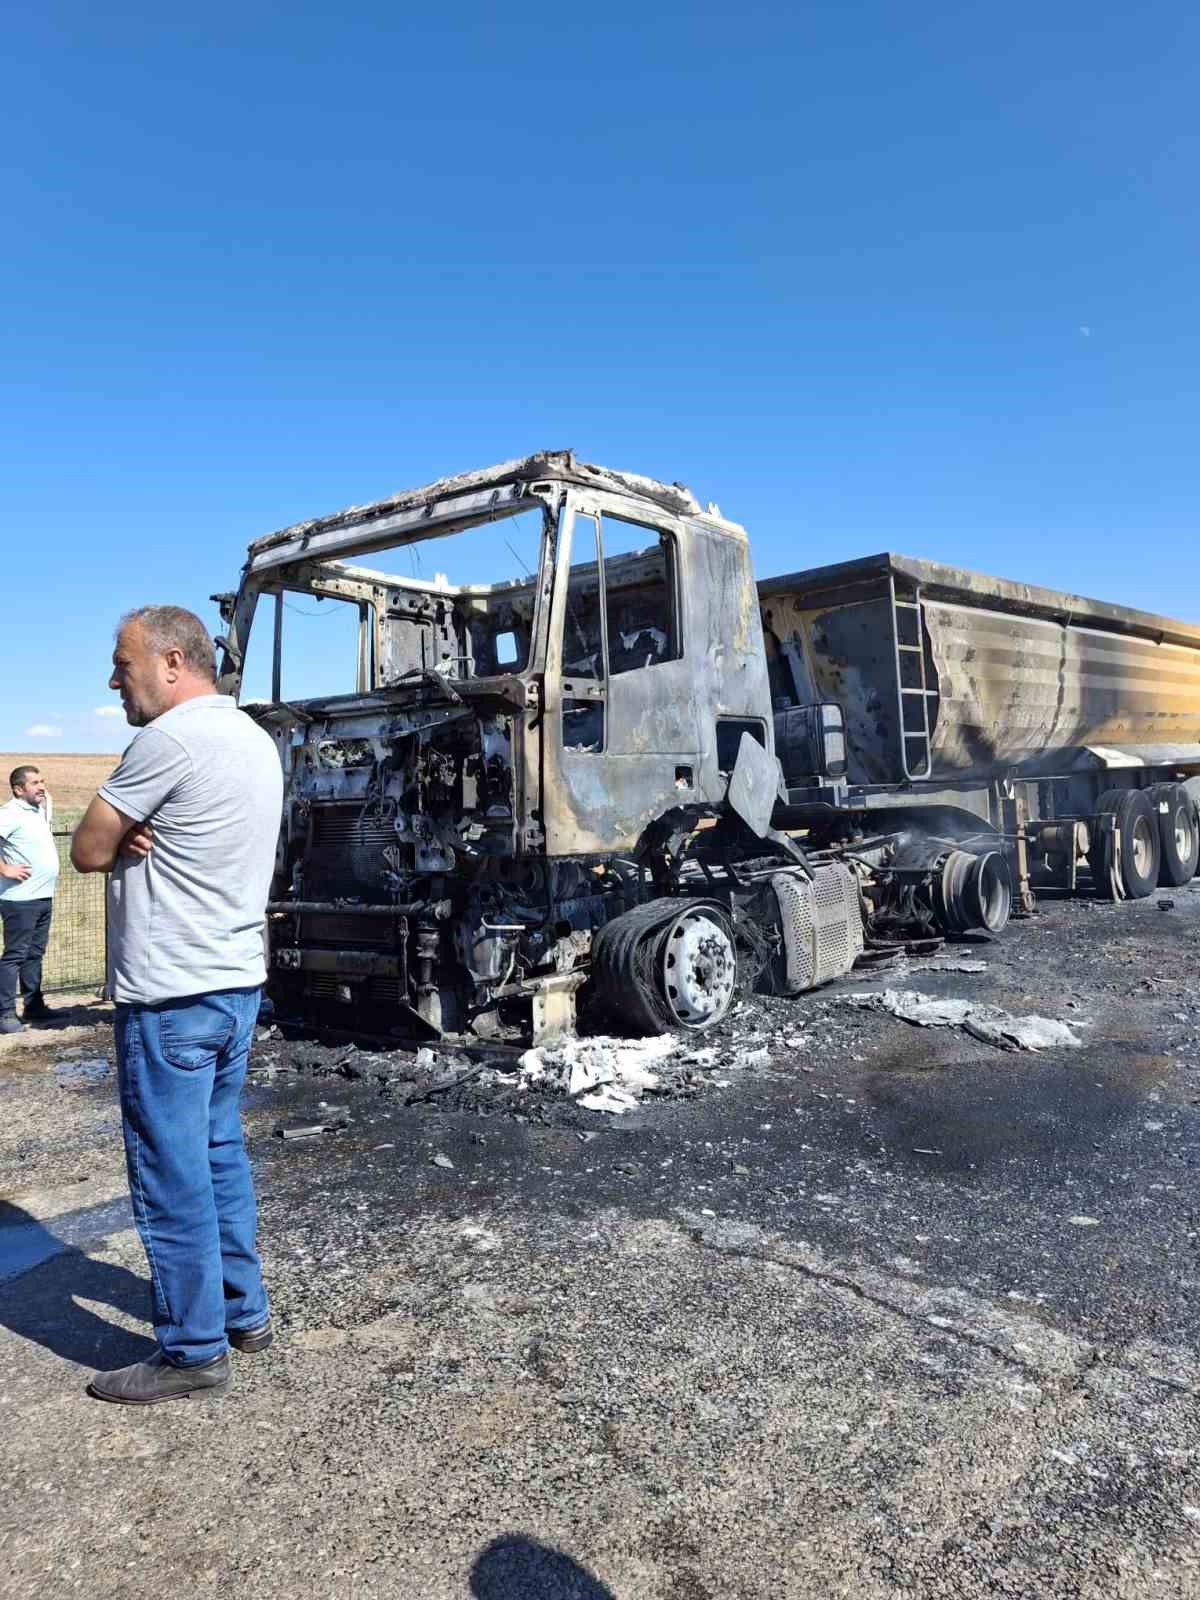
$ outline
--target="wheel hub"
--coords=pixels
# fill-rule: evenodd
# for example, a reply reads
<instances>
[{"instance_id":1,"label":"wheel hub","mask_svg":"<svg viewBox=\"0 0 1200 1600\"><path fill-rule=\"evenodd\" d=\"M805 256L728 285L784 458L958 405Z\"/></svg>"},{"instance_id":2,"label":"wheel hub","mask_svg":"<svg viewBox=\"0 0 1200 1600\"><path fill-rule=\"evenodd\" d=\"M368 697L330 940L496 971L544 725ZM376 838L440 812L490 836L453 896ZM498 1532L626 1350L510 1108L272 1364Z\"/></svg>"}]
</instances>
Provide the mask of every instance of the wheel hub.
<instances>
[{"instance_id":1,"label":"wheel hub","mask_svg":"<svg viewBox=\"0 0 1200 1600\"><path fill-rule=\"evenodd\" d=\"M1144 818L1138 818L1134 825L1132 842L1136 869L1141 876L1148 873L1152 859L1153 841L1149 831L1149 825Z\"/></svg>"},{"instance_id":2,"label":"wheel hub","mask_svg":"<svg viewBox=\"0 0 1200 1600\"><path fill-rule=\"evenodd\" d=\"M1193 838L1191 819L1181 807L1176 816L1175 835L1177 856L1180 861L1187 861L1191 853Z\"/></svg>"},{"instance_id":3,"label":"wheel hub","mask_svg":"<svg viewBox=\"0 0 1200 1600\"><path fill-rule=\"evenodd\" d=\"M705 1027L720 1019L728 1008L736 980L736 962L732 941L723 927L704 911L689 911L677 918L668 931L663 950L663 980L666 999L676 1022L694 1028Z\"/></svg>"}]
</instances>

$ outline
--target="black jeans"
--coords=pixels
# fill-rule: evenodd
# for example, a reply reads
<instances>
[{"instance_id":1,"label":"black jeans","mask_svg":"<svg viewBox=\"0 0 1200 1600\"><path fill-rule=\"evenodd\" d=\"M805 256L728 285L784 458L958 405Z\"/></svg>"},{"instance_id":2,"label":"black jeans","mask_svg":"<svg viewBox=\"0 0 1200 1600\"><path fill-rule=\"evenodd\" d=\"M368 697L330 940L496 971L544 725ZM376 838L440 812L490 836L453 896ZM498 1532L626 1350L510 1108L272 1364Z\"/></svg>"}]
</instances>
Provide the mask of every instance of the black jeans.
<instances>
[{"instance_id":1,"label":"black jeans","mask_svg":"<svg viewBox=\"0 0 1200 1600\"><path fill-rule=\"evenodd\" d=\"M41 993L42 963L49 936L53 903L51 898L15 902L0 897L0 916L3 922L4 947L0 962L0 1016L15 1014L17 990L27 999Z\"/></svg>"}]
</instances>

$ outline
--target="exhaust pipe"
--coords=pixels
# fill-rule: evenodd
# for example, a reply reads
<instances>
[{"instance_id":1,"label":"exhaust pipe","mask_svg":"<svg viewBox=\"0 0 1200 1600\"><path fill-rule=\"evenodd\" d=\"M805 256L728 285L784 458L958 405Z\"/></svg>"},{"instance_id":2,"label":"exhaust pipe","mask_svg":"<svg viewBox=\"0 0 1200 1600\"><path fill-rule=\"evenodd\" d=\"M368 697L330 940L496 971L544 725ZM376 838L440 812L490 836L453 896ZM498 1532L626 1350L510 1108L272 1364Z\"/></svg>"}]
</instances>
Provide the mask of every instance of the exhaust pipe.
<instances>
[{"instance_id":1,"label":"exhaust pipe","mask_svg":"<svg viewBox=\"0 0 1200 1600\"><path fill-rule=\"evenodd\" d=\"M984 932L995 934L1002 930L1009 919L1012 903L1012 881L1007 859L1000 850L991 850L976 854L960 850L951 850L934 866L933 887L934 912L940 925L946 933Z\"/></svg>"}]
</instances>

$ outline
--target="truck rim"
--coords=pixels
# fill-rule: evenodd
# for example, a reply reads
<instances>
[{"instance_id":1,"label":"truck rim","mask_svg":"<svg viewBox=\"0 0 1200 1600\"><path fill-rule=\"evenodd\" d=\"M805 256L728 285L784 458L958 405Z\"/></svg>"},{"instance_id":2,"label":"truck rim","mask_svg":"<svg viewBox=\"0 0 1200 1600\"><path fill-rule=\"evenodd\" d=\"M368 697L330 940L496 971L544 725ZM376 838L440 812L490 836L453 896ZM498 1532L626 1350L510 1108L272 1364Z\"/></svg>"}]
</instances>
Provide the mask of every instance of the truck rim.
<instances>
[{"instance_id":1,"label":"truck rim","mask_svg":"<svg viewBox=\"0 0 1200 1600\"><path fill-rule=\"evenodd\" d=\"M676 1025L694 1029L708 1028L722 1018L728 1009L736 983L736 959L732 940L727 932L706 909L689 907L670 922L661 946L661 970L664 996Z\"/></svg>"},{"instance_id":2,"label":"truck rim","mask_svg":"<svg viewBox=\"0 0 1200 1600\"><path fill-rule=\"evenodd\" d=\"M1131 832L1131 844L1135 867L1139 877L1146 878L1150 873L1155 860L1151 818L1140 816L1135 819Z\"/></svg>"},{"instance_id":3,"label":"truck rim","mask_svg":"<svg viewBox=\"0 0 1200 1600\"><path fill-rule=\"evenodd\" d=\"M1174 834L1175 838L1177 859L1181 862L1189 861L1193 847L1195 834L1191 816L1186 806L1179 806L1176 810Z\"/></svg>"}]
</instances>

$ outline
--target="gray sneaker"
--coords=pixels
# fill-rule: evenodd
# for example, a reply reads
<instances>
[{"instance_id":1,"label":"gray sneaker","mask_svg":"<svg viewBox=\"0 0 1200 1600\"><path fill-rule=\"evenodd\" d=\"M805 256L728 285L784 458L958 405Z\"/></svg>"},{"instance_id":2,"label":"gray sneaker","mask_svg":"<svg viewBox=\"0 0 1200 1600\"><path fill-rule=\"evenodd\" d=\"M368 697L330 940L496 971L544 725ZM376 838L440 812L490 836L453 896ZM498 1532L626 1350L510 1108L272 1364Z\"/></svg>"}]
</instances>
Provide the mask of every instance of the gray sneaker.
<instances>
[{"instance_id":1,"label":"gray sneaker","mask_svg":"<svg viewBox=\"0 0 1200 1600\"><path fill-rule=\"evenodd\" d=\"M0 1034L14 1034L26 1031L25 1024L17 1018L14 1012L0 1017Z\"/></svg>"},{"instance_id":2,"label":"gray sneaker","mask_svg":"<svg viewBox=\"0 0 1200 1600\"><path fill-rule=\"evenodd\" d=\"M95 1398L122 1404L151 1404L169 1400L190 1398L194 1395L222 1393L230 1384L230 1364L227 1352L202 1365L183 1368L172 1365L160 1349L146 1361L108 1372L96 1373L86 1391Z\"/></svg>"}]
</instances>

